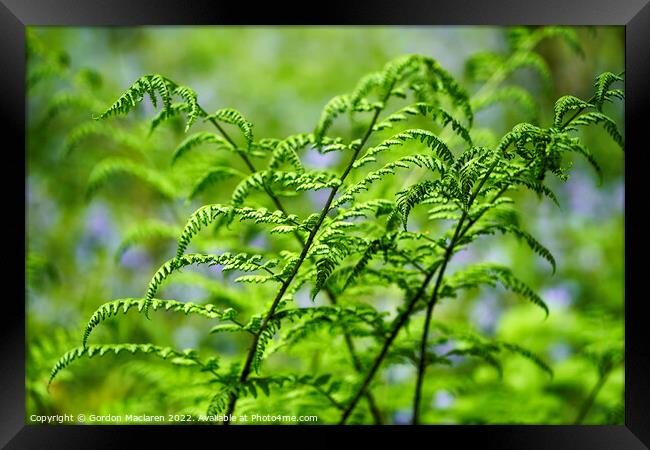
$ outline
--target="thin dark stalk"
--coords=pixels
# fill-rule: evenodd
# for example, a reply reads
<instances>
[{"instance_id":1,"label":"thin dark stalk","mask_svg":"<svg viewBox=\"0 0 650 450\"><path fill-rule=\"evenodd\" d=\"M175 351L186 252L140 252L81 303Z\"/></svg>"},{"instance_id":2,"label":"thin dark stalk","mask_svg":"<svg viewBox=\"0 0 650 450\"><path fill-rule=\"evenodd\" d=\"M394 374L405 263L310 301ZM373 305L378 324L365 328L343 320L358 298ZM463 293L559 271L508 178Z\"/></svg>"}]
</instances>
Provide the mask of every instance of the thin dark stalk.
<instances>
[{"instance_id":1,"label":"thin dark stalk","mask_svg":"<svg viewBox=\"0 0 650 450\"><path fill-rule=\"evenodd\" d=\"M440 269L438 273L431 299L427 305L424 328L420 348L420 355L417 376L412 419L412 424L418 424L419 420L419 410L423 380L426 370L426 348L432 315L434 306L437 303L439 292L447 266L453 254L453 251L459 238L469 211L480 191L498 164L498 158L495 157L495 160L481 180L479 184L473 192L458 222L451 240L445 252L443 261Z\"/></svg>"},{"instance_id":2,"label":"thin dark stalk","mask_svg":"<svg viewBox=\"0 0 650 450\"><path fill-rule=\"evenodd\" d=\"M431 299L427 305L424 328L420 344L420 356L418 368L413 408L412 424L419 424L419 411L423 381L427 365L426 354L426 349L431 320L434 307L438 300L439 292L447 265L453 255L453 251L461 231L466 232L478 219L480 215L472 219L463 230L463 223L467 217L468 212L483 186L497 165L499 159L495 159L494 163L490 167L473 193L468 203L467 207L460 218L452 239L446 251L442 266L438 274L436 282ZM567 126L585 110L584 107L577 110L559 129L562 130ZM492 201L493 202L503 194L508 188L510 184L506 184L499 192ZM524 167L523 171L531 164L533 160ZM592 98L586 103L591 103Z\"/></svg>"},{"instance_id":3,"label":"thin dark stalk","mask_svg":"<svg viewBox=\"0 0 650 450\"><path fill-rule=\"evenodd\" d=\"M355 370L360 374L363 370L351 337L345 328L343 332L347 348L352 360ZM367 392L366 397L370 411L376 424L383 424L382 415L371 392ZM272 200L277 208L286 216L288 216L287 212L280 200L272 191L268 186L264 185L264 188L267 194ZM210 117L210 122L214 125L224 138L228 142L235 148L238 147L234 141L217 121ZM251 173L256 173L257 170L246 154L239 152L238 153ZM338 301L336 296L328 286L323 289L326 292L328 299L332 305L337 305ZM301 234L295 230L294 235L302 247L305 247L305 242Z\"/></svg>"},{"instance_id":4,"label":"thin dark stalk","mask_svg":"<svg viewBox=\"0 0 650 450\"><path fill-rule=\"evenodd\" d=\"M423 282L415 294L407 304L405 309L398 316L395 320L390 332L385 341L379 354L375 359L370 369L359 388L343 412L339 424L344 424L347 420L359 401L366 391L379 368L390 347L397 336L402 327L407 321L416 304L424 292L429 282L435 273L437 267L433 266L429 271Z\"/></svg>"},{"instance_id":5,"label":"thin dark stalk","mask_svg":"<svg viewBox=\"0 0 650 450\"><path fill-rule=\"evenodd\" d=\"M611 372L611 368L607 368L601 372L598 379L596 383L592 388L588 396L582 404L574 422L574 425L578 425L582 423L593 406L598 395L608 378Z\"/></svg>"},{"instance_id":6,"label":"thin dark stalk","mask_svg":"<svg viewBox=\"0 0 650 450\"><path fill-rule=\"evenodd\" d=\"M331 205L338 190L349 174L358 155L370 136L373 128L381 111L381 108L376 108L369 127L340 178L341 183L332 189L317 221L310 233L294 267L289 275L282 284L268 311L265 316L259 329L254 336L252 344L249 350L239 379L240 383L245 383L250 373L253 361L261 335L266 329L280 302L304 261L316 235L330 210ZM226 414L226 416L230 415L234 410L238 398L237 391L231 394ZM224 421L224 425L230 422Z\"/></svg>"},{"instance_id":7,"label":"thin dark stalk","mask_svg":"<svg viewBox=\"0 0 650 450\"><path fill-rule=\"evenodd\" d=\"M428 284L438 268L439 264L434 264L428 273L422 284L415 295L407 305L403 313L396 319L389 335L381 349L379 354L374 361L370 370L341 417L339 424L344 424L369 385L376 373L394 340L402 327L407 321L408 317L423 294ZM473 224L477 222L484 213L480 213L469 221L462 230L457 240L464 236ZM510 185L506 185L492 200L493 202L502 195ZM526 170L530 163L521 170Z\"/></svg>"}]
</instances>

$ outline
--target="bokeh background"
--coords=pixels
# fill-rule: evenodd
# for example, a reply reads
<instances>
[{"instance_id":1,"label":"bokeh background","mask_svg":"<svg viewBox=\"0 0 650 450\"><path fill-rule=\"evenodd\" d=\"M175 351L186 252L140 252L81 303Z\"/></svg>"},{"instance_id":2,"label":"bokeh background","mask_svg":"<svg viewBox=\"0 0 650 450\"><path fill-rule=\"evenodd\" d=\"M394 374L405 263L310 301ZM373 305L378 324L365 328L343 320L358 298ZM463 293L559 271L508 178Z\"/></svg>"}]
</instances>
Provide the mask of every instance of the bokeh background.
<instances>
[{"instance_id":1,"label":"bokeh background","mask_svg":"<svg viewBox=\"0 0 650 450\"><path fill-rule=\"evenodd\" d=\"M196 199L166 198L145 184L125 176L88 197L86 188L92 168L106 157L128 157L165 172L180 189L205 165L226 156L197 154L193 163L169 168L171 154L184 135L180 120L148 136L147 121L156 113L148 100L130 117L113 120L113 131L92 127L92 114L107 108L140 74L160 73L195 90L206 111L233 106L254 123L256 137L280 137L313 130L324 104L335 95L350 91L361 76L382 67L388 60L408 52L433 56L472 93L483 86L467 77L466 60L478 52L508 52L507 29L495 27L358 27L354 28L248 27L195 27L81 28L33 27L29 28L26 204L27 210L27 339L27 415L64 413L125 414L203 413L209 399L190 371L145 358L115 357L80 361L62 372L47 392L49 369L63 352L80 344L81 330L94 310L102 303L117 298L142 296L153 272L174 253L174 241L163 237L141 243L123 243L136 224L165 223L173 233L195 208L220 196L219 187ZM623 363L616 356L623 352L623 211L624 199L623 154L603 131L594 129L582 135L603 168L602 184L587 163L576 158L569 182L554 185L561 207L531 195L518 196L524 226L553 252L559 267L555 274L524 245L507 238L491 238L458 255L455 264L488 260L509 265L517 275L537 290L552 309L548 320L526 303L503 298L503 291L488 289L440 304L435 317L441 322L458 320L491 337L516 342L540 354L556 372L552 380L521 357L503 357L504 375L500 381L491 367L458 358L456 366L431 369L425 389L426 410L422 420L429 423L623 423ZM570 94L586 99L592 95L594 77L602 71L621 72L624 66L624 31L622 27L575 28L585 55L581 57L561 39L549 39L535 48L550 68L550 83L531 70L519 70L502 83L524 86L538 103L540 124L552 122L552 104L561 95ZM221 354L226 360L238 356L248 341L209 336L206 320L164 315L151 322L136 313L106 323L93 336L95 342L148 342ZM167 283L160 298L224 304L239 302L239 288L216 278L212 272L191 269ZM394 361L383 373L374 392L392 424L409 422L415 366ZM497 137L526 118L519 106L498 106L485 109L477 117L478 128L491 128ZM275 245L255 228L244 228L205 242L206 251L226 248L233 242L256 249ZM304 347L281 364L319 368L318 350ZM318 192L294 208L307 214L322 202ZM337 159L308 156L308 166L337 167ZM319 407L305 392L285 392L285 398L304 397L304 411ZM256 399L256 407L273 411L279 404L263 396ZM623 107L610 106L608 112L623 124ZM377 299L395 306L398 297ZM245 294L254 304L255 290ZM307 292L299 302L309 304Z\"/></svg>"}]
</instances>

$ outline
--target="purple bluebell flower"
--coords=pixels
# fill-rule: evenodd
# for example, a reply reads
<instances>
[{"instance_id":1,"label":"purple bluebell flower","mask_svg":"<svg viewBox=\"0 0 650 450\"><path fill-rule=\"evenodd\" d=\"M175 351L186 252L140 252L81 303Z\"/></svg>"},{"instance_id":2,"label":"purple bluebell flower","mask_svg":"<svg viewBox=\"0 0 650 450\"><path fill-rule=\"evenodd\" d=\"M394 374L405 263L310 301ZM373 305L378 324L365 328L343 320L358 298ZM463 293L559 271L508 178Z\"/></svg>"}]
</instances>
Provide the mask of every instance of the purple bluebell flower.
<instances>
[{"instance_id":1,"label":"purple bluebell flower","mask_svg":"<svg viewBox=\"0 0 650 450\"><path fill-rule=\"evenodd\" d=\"M481 331L488 334L492 334L495 332L498 320L501 314L501 309L495 297L491 296L478 299L470 312L470 317L472 321L476 323Z\"/></svg>"},{"instance_id":2,"label":"purple bluebell flower","mask_svg":"<svg viewBox=\"0 0 650 450\"><path fill-rule=\"evenodd\" d=\"M568 344L564 343L556 343L550 348L549 352L551 359L555 362L560 362L570 357L572 353L572 348Z\"/></svg>"},{"instance_id":3,"label":"purple bluebell flower","mask_svg":"<svg viewBox=\"0 0 650 450\"><path fill-rule=\"evenodd\" d=\"M120 256L120 264L127 268L135 269L140 268L144 266L148 266L152 264L152 260L147 252L134 248L130 248Z\"/></svg>"},{"instance_id":4,"label":"purple bluebell flower","mask_svg":"<svg viewBox=\"0 0 650 450\"><path fill-rule=\"evenodd\" d=\"M412 417L412 410L408 409L400 409L394 413L393 418L394 424L401 425L406 425L411 423Z\"/></svg>"},{"instance_id":5,"label":"purple bluebell flower","mask_svg":"<svg viewBox=\"0 0 650 450\"><path fill-rule=\"evenodd\" d=\"M573 297L572 288L567 284L559 284L544 290L541 294L542 299L545 301L550 309L565 309L573 303Z\"/></svg>"},{"instance_id":6,"label":"purple bluebell flower","mask_svg":"<svg viewBox=\"0 0 650 450\"><path fill-rule=\"evenodd\" d=\"M455 401L455 397L448 391L444 390L438 390L434 395L432 399L431 406L435 408L443 410L449 408L453 405Z\"/></svg>"}]
</instances>

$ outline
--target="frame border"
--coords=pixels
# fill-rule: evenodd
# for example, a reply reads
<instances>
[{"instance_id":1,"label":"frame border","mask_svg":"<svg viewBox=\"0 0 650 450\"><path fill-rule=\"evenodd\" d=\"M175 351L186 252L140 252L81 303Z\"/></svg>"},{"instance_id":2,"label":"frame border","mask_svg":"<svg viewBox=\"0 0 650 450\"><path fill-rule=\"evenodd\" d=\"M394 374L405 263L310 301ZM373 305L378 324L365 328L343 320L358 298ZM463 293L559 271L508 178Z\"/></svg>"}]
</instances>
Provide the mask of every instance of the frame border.
<instances>
[{"instance_id":1,"label":"frame border","mask_svg":"<svg viewBox=\"0 0 650 450\"><path fill-rule=\"evenodd\" d=\"M215 25L247 24L252 25L326 24L387 25L542 25L551 24L580 25L625 25L626 89L625 112L626 147L633 149L632 162L625 165L626 186L639 186L647 153L643 147L644 110L649 102L650 59L647 52L650 41L650 3L646 0L573 0L547 0L543 2L508 0L455 0L453 4L433 5L418 0L345 2L330 1L326 8L310 13L294 7L293 11L306 13L301 19L290 14L279 5L267 3L254 12L248 4L217 3L206 0L139 0L0 0L0 85L5 95L0 106L0 122L5 142L15 142L13 146L5 145L4 165L14 177L0 177L3 192L15 192L17 184L26 183L25 154L16 150L25 147L25 26L37 25L62 26ZM496 425L486 426L365 427L361 426L334 427L304 426L297 429L310 435L326 429L330 438L347 438L350 430L397 442L407 432L437 441L443 437L455 442L476 441L484 448L641 449L650 447L650 334L643 312L643 296L631 294L643 292L639 266L628 263L625 273L626 298L625 305L625 425L537 426ZM170 443L177 440L186 442L196 435L197 427L167 425L148 430L143 426L41 426L25 424L25 308L17 300L22 288L17 288L18 296L7 296L3 310L11 309L1 330L0 351L5 358L0 369L0 393L4 406L0 411L0 444L10 448L89 448L83 443L93 441L92 448L122 447L131 444L133 437L151 437L154 429L158 438ZM641 219L638 210L627 207L625 211L625 241L635 245L625 245L625 261L629 262L643 256L647 241L641 228L632 225ZM25 287L25 274L15 260L24 261L19 240L9 238L17 247L19 258L4 258L2 272L12 275L13 286L20 279ZM256 434L247 432L262 426L229 427L227 433L247 441ZM19 196L5 198L7 210L26 212L25 204ZM640 205L643 200L641 189L626 189L626 204ZM26 230L13 214L13 230ZM264 431L276 435L281 427L263 426Z\"/></svg>"}]
</instances>

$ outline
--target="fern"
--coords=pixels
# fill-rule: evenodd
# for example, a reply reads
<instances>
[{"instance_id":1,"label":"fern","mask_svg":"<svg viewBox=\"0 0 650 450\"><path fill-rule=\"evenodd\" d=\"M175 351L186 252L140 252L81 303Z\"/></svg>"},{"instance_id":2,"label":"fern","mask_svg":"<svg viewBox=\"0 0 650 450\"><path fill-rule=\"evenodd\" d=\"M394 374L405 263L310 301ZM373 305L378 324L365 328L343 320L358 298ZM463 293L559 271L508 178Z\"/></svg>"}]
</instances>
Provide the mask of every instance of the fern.
<instances>
[{"instance_id":1,"label":"fern","mask_svg":"<svg viewBox=\"0 0 650 450\"><path fill-rule=\"evenodd\" d=\"M231 108L225 108L218 110L213 114L205 116L205 120L210 121L217 121L237 126L246 140L247 146L249 150L253 142L252 124L246 120L240 112Z\"/></svg>"},{"instance_id":2,"label":"fern","mask_svg":"<svg viewBox=\"0 0 650 450\"><path fill-rule=\"evenodd\" d=\"M138 298L127 298L112 301L104 304L99 307L91 317L84 331L82 341L82 345L86 347L88 339L93 330L102 322L111 317L116 316L121 312L125 314L134 307L141 313L146 304L146 299ZM230 309L223 312L216 311L213 304L203 305L197 305L189 302L185 303L173 300L165 300L153 299L151 302L151 308L155 311L162 308L166 311L181 312L186 315L191 314L195 314L212 319L217 318L223 320L231 320L234 316L234 310Z\"/></svg>"},{"instance_id":3,"label":"fern","mask_svg":"<svg viewBox=\"0 0 650 450\"><path fill-rule=\"evenodd\" d=\"M156 239L176 239L180 231L178 227L156 220L151 220L135 226L126 233L115 253L116 259L119 259L131 247L145 240Z\"/></svg>"},{"instance_id":4,"label":"fern","mask_svg":"<svg viewBox=\"0 0 650 450\"><path fill-rule=\"evenodd\" d=\"M260 265L263 255L254 255L249 257L247 253L236 254L224 253L217 256L201 254L186 254L170 260L163 264L156 272L152 278L147 289L144 307L145 314L148 318L149 307L153 304L153 298L163 281L174 272L186 266L207 264L208 266L221 265L223 271L235 270L248 271L265 270L275 276L271 270L277 263L274 259Z\"/></svg>"},{"instance_id":5,"label":"fern","mask_svg":"<svg viewBox=\"0 0 650 450\"><path fill-rule=\"evenodd\" d=\"M95 345L78 347L67 352L57 361L52 370L50 376L49 385L54 379L60 371L64 369L76 360L84 356L91 358L95 356L102 357L111 352L116 355L118 355L123 352L128 352L132 354L142 353L145 354L150 354L165 360L171 359L171 363L181 363L188 362L192 364L198 364L198 359L194 351L190 350L181 352L175 350L169 347L162 347L149 344L106 344L102 345Z\"/></svg>"},{"instance_id":6,"label":"fern","mask_svg":"<svg viewBox=\"0 0 650 450\"><path fill-rule=\"evenodd\" d=\"M230 144L224 139L213 133L207 132L199 132L187 138L176 148L172 157L172 165L174 164L189 151L195 147L204 144L215 144L218 149L234 150Z\"/></svg>"},{"instance_id":7,"label":"fern","mask_svg":"<svg viewBox=\"0 0 650 450\"><path fill-rule=\"evenodd\" d=\"M534 49L543 39L560 38L575 51L581 51L574 33L562 27L544 27L537 30L515 29L510 37L511 54L482 53L470 59L465 68L471 82L487 82L473 95L431 57L403 55L361 79L351 91L334 96L324 107L314 131L255 140L252 123L234 108L223 108L210 115L198 104L196 92L161 75L143 75L98 118L130 113L148 94L154 106L163 105L150 124L150 132L175 116L185 115L186 131L200 118L212 125L216 132L200 131L178 143L169 158L172 166L201 145L230 152L246 166L245 173L223 162L201 168L188 177L179 164L173 176L130 159L108 158L93 167L87 191L91 194L124 173L142 181L169 200L183 193L192 201L212 187L223 190L226 177L241 178L224 203L202 205L190 215L182 229L162 221L145 222L127 232L117 254L147 239L176 239L176 253L153 273L143 298L118 299L98 306L83 331L82 346L65 353L54 367L51 378L76 359L115 352L148 353L206 372L211 377L206 401L208 414L232 414L245 396L257 399L260 391L273 398L288 387L309 392L347 421L363 397L367 400L368 412L378 424L382 414L369 389L385 362L404 358L418 367L413 408L415 424L419 418L421 394L427 368L437 364L453 366L453 355L473 357L490 365L502 376L501 356L508 352L524 357L550 375L553 369L535 354L514 343L492 340L431 321L439 300L464 295L466 290L501 285L549 314L549 307L534 290L516 277L511 268L485 262L446 273L453 257L481 236L498 233L515 235L556 270L556 260L549 250L518 224L511 190L529 190L558 202L545 177L551 174L565 181L570 174L568 155L578 153L600 170L592 153L575 134L582 127L601 125L622 148L624 140L614 120L601 110L606 102L623 98L623 91L610 87L622 78L610 73L597 77L594 96L587 100L565 95L554 104L552 124L537 123L539 106L528 91L512 83L511 75L522 68L532 69L548 82L550 74L545 61ZM251 339L242 355L232 354L232 365L223 369L214 357L203 362L194 351L182 352L149 344L87 345L95 327L134 308L148 318L151 309L197 315L219 321L208 332L221 338ZM227 308L155 298L164 282L184 268L197 265L220 266L223 272L235 271L232 289L206 275L182 281L210 287L209 294L221 293ZM323 348L332 348L341 341L348 347L344 356L354 373L277 375L268 356L302 346L317 355ZM474 113L496 103L515 103L528 117L500 137L496 131L474 128ZM106 138L136 149L138 140L95 123L70 134L69 147L81 147L86 137ZM344 158L338 171L313 170L304 165L304 152L338 152ZM293 200L308 191L324 191L324 200L316 211L296 206ZM344 114L356 120L350 140L328 135ZM390 291L405 296L393 314L382 310L377 299ZM461 341L445 353L431 350L431 326L440 334L435 342ZM306 292L330 302L301 308L290 306ZM400 169L409 176L401 189L386 181ZM420 326L422 333L417 345L402 330ZM242 138L231 139L223 125L235 126ZM217 240L220 249L212 255L204 244ZM250 237L271 236L267 244L252 243ZM245 296L263 299L264 304L245 300ZM213 235L197 237L208 226ZM258 254L243 252L240 242ZM412 128L408 121L418 118L418 128ZM190 245L198 247L197 253L186 253ZM413 221L416 208L425 210ZM424 322L413 320L422 312Z\"/></svg>"},{"instance_id":8,"label":"fern","mask_svg":"<svg viewBox=\"0 0 650 450\"><path fill-rule=\"evenodd\" d=\"M137 80L105 111L96 118L101 119L117 115L122 115L126 114L134 108L138 103L142 102L145 95L148 95L155 108L158 104L158 97L159 95L164 110L169 111L172 109L172 102L175 97L181 98L186 106L185 112L187 117L186 126L186 132L198 118L204 114L197 101L197 95L193 90L185 86L179 85L164 76L157 74L143 75Z\"/></svg>"},{"instance_id":9,"label":"fern","mask_svg":"<svg viewBox=\"0 0 650 450\"><path fill-rule=\"evenodd\" d=\"M454 295L456 290L463 289L474 288L482 284L487 284L495 286L498 281L506 288L521 295L525 298L544 310L546 317L549 313L548 307L545 303L533 290L524 283L517 279L507 267L486 263L472 266L456 274L450 278L447 285L441 289L445 295Z\"/></svg>"},{"instance_id":10,"label":"fern","mask_svg":"<svg viewBox=\"0 0 650 450\"><path fill-rule=\"evenodd\" d=\"M98 190L113 180L116 176L123 175L128 175L135 178L148 185L164 198L172 199L176 196L176 189L172 182L160 172L137 163L131 160L122 158L107 158L95 166L90 174L86 192L88 197L94 196Z\"/></svg>"}]
</instances>

